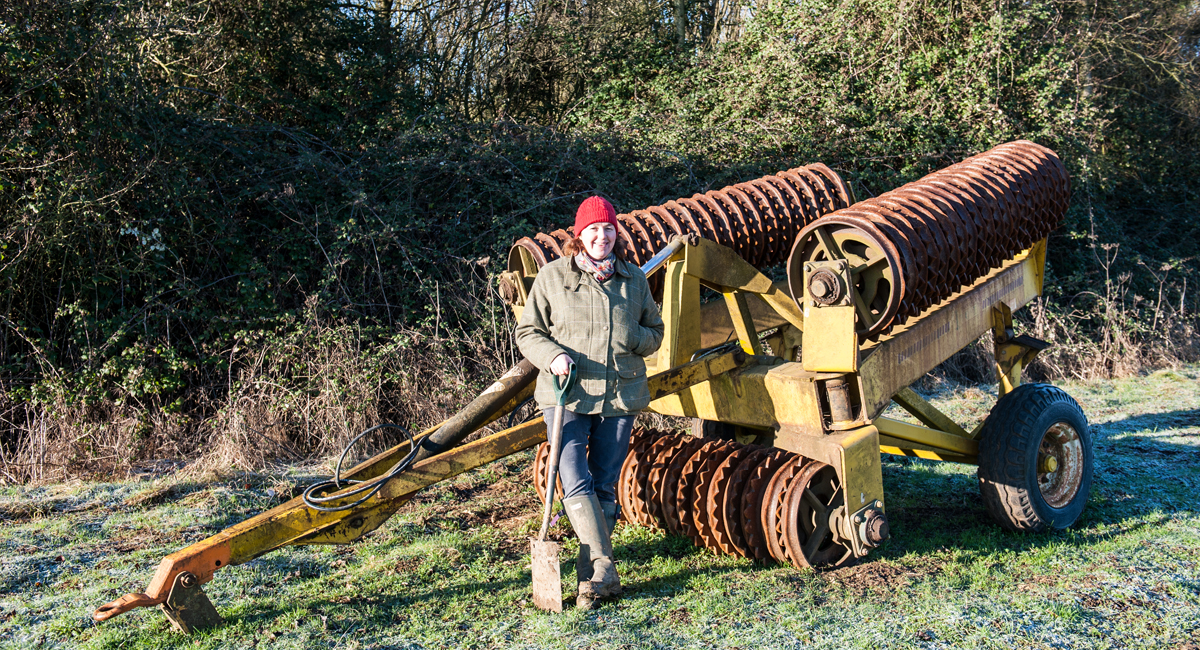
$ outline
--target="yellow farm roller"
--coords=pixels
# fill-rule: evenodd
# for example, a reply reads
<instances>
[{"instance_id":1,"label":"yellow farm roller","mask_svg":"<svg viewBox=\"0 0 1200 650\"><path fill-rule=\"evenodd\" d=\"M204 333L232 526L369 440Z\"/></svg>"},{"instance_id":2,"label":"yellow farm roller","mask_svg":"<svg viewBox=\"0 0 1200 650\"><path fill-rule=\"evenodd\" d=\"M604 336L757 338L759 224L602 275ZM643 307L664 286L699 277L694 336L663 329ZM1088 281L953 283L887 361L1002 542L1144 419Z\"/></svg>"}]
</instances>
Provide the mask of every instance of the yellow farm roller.
<instances>
[{"instance_id":1,"label":"yellow farm roller","mask_svg":"<svg viewBox=\"0 0 1200 650\"><path fill-rule=\"evenodd\" d=\"M659 352L647 360L653 412L694 418L693 436L638 429L618 484L624 520L665 528L719 552L802 567L836 565L865 556L889 536L880 453L976 464L985 504L1000 524L1015 531L1063 528L1077 521L1087 499L1093 467L1087 420L1074 400L1053 386L1021 383L1022 370L1046 344L1013 331L1012 313L1042 294L1047 236L1065 212L1069 189L1066 172L1053 151L1020 141L991 150L875 198L852 204L846 185L830 169L817 164L619 216L623 251L640 264L660 293L666 336ZM218 624L221 619L201 588L220 568L243 563L286 545L349 543L380 526L420 489L545 441L545 426L539 418L462 445L464 437L506 416L531 396L536 370L523 360L454 417L407 442L360 464L340 478L357 485L326 490L319 509L299 497L164 558L144 594L129 594L95 610L97 622L142 606L158 605L183 632ZM910 390L911 384L990 330L994 341L1000 399L985 422L969 432ZM539 267L560 253L568 233L558 231L517 241L500 281L503 294L518 316ZM923 424L919 425L880 416L893 401ZM774 281L760 270L785 265L787 280ZM535 456L535 473L547 456L543 446Z\"/></svg>"}]
</instances>

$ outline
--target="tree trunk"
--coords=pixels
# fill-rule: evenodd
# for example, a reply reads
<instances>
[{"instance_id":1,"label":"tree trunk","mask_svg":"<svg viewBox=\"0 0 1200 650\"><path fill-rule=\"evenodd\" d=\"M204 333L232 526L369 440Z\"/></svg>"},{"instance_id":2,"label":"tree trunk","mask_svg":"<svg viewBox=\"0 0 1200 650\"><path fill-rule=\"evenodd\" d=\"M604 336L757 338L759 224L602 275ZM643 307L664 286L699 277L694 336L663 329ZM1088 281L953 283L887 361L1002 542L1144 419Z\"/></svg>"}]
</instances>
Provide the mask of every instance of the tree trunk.
<instances>
[{"instance_id":1,"label":"tree trunk","mask_svg":"<svg viewBox=\"0 0 1200 650\"><path fill-rule=\"evenodd\" d=\"M674 0L674 20L677 46L681 49L685 46L687 27L687 0Z\"/></svg>"}]
</instances>

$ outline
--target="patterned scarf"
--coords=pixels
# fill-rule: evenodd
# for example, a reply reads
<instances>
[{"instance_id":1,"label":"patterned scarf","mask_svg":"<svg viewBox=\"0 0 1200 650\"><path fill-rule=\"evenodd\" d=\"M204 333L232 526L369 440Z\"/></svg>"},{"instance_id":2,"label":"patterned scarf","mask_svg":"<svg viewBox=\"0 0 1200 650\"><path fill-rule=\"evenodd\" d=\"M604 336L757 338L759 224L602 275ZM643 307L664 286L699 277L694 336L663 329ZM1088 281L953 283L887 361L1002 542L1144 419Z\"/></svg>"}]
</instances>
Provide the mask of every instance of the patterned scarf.
<instances>
[{"instance_id":1,"label":"patterned scarf","mask_svg":"<svg viewBox=\"0 0 1200 650\"><path fill-rule=\"evenodd\" d=\"M615 271L615 253L611 253L605 258L601 260L594 260L585 252L581 252L574 256L574 260L581 270L585 271L593 275L599 283L603 283L614 275Z\"/></svg>"}]
</instances>

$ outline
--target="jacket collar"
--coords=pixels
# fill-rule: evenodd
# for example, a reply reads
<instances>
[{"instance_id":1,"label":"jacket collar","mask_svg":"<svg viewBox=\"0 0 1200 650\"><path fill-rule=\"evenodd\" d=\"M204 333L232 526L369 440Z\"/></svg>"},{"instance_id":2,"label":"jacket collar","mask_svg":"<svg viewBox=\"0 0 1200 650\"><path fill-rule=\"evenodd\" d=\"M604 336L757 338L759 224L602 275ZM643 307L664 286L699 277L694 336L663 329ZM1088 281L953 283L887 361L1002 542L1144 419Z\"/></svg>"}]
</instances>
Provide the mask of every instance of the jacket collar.
<instances>
[{"instance_id":1,"label":"jacket collar","mask_svg":"<svg viewBox=\"0 0 1200 650\"><path fill-rule=\"evenodd\" d=\"M579 286L585 282L585 279L591 275L581 270L572 256L569 260L568 267L575 276L565 278L564 287L574 290L577 290ZM619 258L618 258L614 267L616 275L620 275L628 279L633 277L632 273L630 269L631 263ZM592 283L599 287L599 283L592 277Z\"/></svg>"}]
</instances>

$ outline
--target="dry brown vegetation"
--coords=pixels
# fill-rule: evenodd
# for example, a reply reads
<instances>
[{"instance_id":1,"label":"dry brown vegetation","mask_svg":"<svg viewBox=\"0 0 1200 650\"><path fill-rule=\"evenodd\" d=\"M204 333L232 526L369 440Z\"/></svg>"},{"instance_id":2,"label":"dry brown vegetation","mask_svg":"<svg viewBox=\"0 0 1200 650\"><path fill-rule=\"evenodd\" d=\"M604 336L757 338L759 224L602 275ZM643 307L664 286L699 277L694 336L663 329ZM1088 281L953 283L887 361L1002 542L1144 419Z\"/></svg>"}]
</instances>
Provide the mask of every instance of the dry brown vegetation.
<instances>
[{"instance_id":1,"label":"dry brown vegetation","mask_svg":"<svg viewBox=\"0 0 1200 650\"><path fill-rule=\"evenodd\" d=\"M51 482L73 477L106 477L157 473L186 465L195 471L219 468L259 469L274 463L296 463L336 456L359 432L382 422L400 423L415 433L448 417L514 362L510 346L492 346L490 333L431 333L402 327L384 337L368 337L352 323L321 317L313 305L308 321L284 337L264 335L243 339L230 351L227 375L213 378L211 386L193 391L172 409L153 409L107 400L84 405L62 401L45 405L11 399L12 392L0 390L0 418L21 444L0 450L0 471L6 483ZM381 432L360 442L349 460L364 458L402 440L400 432ZM501 313L496 327L509 327ZM459 292L458 301L466 301L466 292Z\"/></svg>"}]
</instances>

